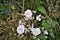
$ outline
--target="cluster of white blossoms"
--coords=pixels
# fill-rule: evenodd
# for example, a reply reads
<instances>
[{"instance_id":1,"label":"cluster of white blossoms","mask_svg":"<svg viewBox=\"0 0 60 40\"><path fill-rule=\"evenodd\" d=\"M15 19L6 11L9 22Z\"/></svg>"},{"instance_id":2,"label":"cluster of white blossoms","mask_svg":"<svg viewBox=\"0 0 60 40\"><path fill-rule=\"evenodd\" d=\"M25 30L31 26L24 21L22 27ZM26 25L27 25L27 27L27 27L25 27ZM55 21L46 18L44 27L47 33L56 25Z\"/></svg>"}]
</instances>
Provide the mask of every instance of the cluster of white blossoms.
<instances>
[{"instance_id":1,"label":"cluster of white blossoms","mask_svg":"<svg viewBox=\"0 0 60 40\"><path fill-rule=\"evenodd\" d=\"M25 20L33 19L32 18L32 14L33 14L31 10L29 9L27 9L24 14L25 18ZM36 20L41 21L41 20L40 16L41 18L41 14L37 16L36 15Z\"/></svg>"},{"instance_id":2,"label":"cluster of white blossoms","mask_svg":"<svg viewBox=\"0 0 60 40\"><path fill-rule=\"evenodd\" d=\"M17 27L17 32L18 34L22 34L26 31L30 30L33 35L36 36L40 34L41 32L42 31L38 28L28 28L30 29L24 28L26 27L22 24Z\"/></svg>"},{"instance_id":3,"label":"cluster of white blossoms","mask_svg":"<svg viewBox=\"0 0 60 40\"><path fill-rule=\"evenodd\" d=\"M17 28L17 32L18 34L22 34L27 31L31 31L31 35L32 34L35 36L39 35L41 32L40 28L36 28L32 27L28 29L28 27L27 29L21 21L19 21L19 26ZM25 20L28 20L32 18L32 11L28 9L27 9L24 14L25 18ZM40 20L41 15L38 15L36 18L36 20L40 21L41 19Z\"/></svg>"}]
</instances>

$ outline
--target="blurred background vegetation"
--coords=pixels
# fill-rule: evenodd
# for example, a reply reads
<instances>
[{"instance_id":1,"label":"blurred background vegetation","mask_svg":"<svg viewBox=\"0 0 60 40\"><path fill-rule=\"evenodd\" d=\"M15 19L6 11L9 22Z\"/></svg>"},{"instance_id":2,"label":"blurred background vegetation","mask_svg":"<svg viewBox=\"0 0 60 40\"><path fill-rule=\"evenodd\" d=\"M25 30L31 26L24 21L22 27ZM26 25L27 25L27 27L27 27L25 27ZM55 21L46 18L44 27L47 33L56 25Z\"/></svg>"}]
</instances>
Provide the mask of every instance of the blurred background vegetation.
<instances>
[{"instance_id":1,"label":"blurred background vegetation","mask_svg":"<svg viewBox=\"0 0 60 40\"><path fill-rule=\"evenodd\" d=\"M42 14L42 20L41 23L39 24L41 27L44 27L45 29L48 30L49 34L47 39L45 39L43 32L41 33L40 36L38 36L41 40L60 40L60 0L0 0L0 40L23 40L23 39L20 39L20 37L17 35L17 33L16 33L16 28L17 28L18 22L18 20L23 18L23 16L21 16L23 14L26 9L31 9L33 11L33 10L38 12L36 12L36 15L38 15L38 14ZM36 40L35 38L34 40ZM28 40L30 40L28 39ZM21 17L20 16L21 16ZM35 25L36 26L36 25ZM32 39L33 40L33 39Z\"/></svg>"}]
</instances>

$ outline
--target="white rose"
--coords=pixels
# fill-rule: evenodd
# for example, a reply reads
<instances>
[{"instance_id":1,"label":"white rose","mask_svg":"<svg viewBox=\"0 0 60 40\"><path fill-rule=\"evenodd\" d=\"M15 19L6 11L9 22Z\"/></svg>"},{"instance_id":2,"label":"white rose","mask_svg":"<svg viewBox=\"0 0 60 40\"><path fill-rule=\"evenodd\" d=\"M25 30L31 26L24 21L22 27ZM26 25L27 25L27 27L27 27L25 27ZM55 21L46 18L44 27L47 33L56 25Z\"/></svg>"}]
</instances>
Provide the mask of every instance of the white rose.
<instances>
[{"instance_id":1,"label":"white rose","mask_svg":"<svg viewBox=\"0 0 60 40\"><path fill-rule=\"evenodd\" d=\"M41 15L37 15L39 16L36 16L36 20L41 21L41 17L40 19Z\"/></svg>"},{"instance_id":2,"label":"white rose","mask_svg":"<svg viewBox=\"0 0 60 40\"><path fill-rule=\"evenodd\" d=\"M24 14L25 18L27 19L31 19L32 17L32 11L29 9L27 9Z\"/></svg>"},{"instance_id":3,"label":"white rose","mask_svg":"<svg viewBox=\"0 0 60 40\"><path fill-rule=\"evenodd\" d=\"M48 35L48 31L46 30L44 30L44 34Z\"/></svg>"},{"instance_id":4,"label":"white rose","mask_svg":"<svg viewBox=\"0 0 60 40\"><path fill-rule=\"evenodd\" d=\"M25 26L23 25L19 25L17 28L17 33L20 34L24 33L25 29Z\"/></svg>"},{"instance_id":5,"label":"white rose","mask_svg":"<svg viewBox=\"0 0 60 40\"><path fill-rule=\"evenodd\" d=\"M39 28L32 28L30 29L32 34L35 36L39 35L41 32Z\"/></svg>"}]
</instances>

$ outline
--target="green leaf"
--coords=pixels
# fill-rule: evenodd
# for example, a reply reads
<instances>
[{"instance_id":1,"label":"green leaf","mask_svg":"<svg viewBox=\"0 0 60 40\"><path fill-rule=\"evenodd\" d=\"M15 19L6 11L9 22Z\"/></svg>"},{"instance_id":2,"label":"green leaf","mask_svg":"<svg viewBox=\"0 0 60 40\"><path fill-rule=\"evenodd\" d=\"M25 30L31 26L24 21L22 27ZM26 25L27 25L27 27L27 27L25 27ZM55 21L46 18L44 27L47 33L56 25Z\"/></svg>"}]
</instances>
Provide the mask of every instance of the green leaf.
<instances>
[{"instance_id":1,"label":"green leaf","mask_svg":"<svg viewBox=\"0 0 60 40\"><path fill-rule=\"evenodd\" d=\"M13 6L12 4L11 9L14 10L15 8L14 4Z\"/></svg>"},{"instance_id":2,"label":"green leaf","mask_svg":"<svg viewBox=\"0 0 60 40\"><path fill-rule=\"evenodd\" d=\"M51 24L52 24L52 28L54 28L58 23L54 21L52 21Z\"/></svg>"},{"instance_id":3,"label":"green leaf","mask_svg":"<svg viewBox=\"0 0 60 40\"><path fill-rule=\"evenodd\" d=\"M49 35L53 38L54 38L54 33L52 29L50 29L49 33L50 31Z\"/></svg>"},{"instance_id":4,"label":"green leaf","mask_svg":"<svg viewBox=\"0 0 60 40\"><path fill-rule=\"evenodd\" d=\"M47 21L49 25L53 28L59 23L54 21L55 20L50 19Z\"/></svg>"},{"instance_id":5,"label":"green leaf","mask_svg":"<svg viewBox=\"0 0 60 40\"><path fill-rule=\"evenodd\" d=\"M38 9L36 9L45 15L47 14L47 13L44 7L38 7Z\"/></svg>"},{"instance_id":6,"label":"green leaf","mask_svg":"<svg viewBox=\"0 0 60 40\"><path fill-rule=\"evenodd\" d=\"M42 22L42 26L47 30L49 30L50 26L47 21L48 20L43 20Z\"/></svg>"}]
</instances>

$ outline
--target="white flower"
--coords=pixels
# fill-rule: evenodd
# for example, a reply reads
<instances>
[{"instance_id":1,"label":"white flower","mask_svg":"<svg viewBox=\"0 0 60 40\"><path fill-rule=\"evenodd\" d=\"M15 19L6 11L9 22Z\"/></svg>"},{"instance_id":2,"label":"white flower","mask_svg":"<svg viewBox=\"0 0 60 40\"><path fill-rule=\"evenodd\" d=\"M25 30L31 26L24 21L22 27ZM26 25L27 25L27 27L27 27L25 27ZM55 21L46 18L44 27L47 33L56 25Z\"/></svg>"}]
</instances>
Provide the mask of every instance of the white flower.
<instances>
[{"instance_id":1,"label":"white flower","mask_svg":"<svg viewBox=\"0 0 60 40\"><path fill-rule=\"evenodd\" d=\"M25 29L25 26L23 25L19 25L17 28L17 33L20 34L24 33Z\"/></svg>"},{"instance_id":2,"label":"white flower","mask_svg":"<svg viewBox=\"0 0 60 40\"><path fill-rule=\"evenodd\" d=\"M31 19L32 17L32 11L29 9L27 9L24 14L25 18L27 19Z\"/></svg>"},{"instance_id":3,"label":"white flower","mask_svg":"<svg viewBox=\"0 0 60 40\"><path fill-rule=\"evenodd\" d=\"M35 36L39 35L41 32L39 28L32 28L30 29L32 34Z\"/></svg>"},{"instance_id":4,"label":"white flower","mask_svg":"<svg viewBox=\"0 0 60 40\"><path fill-rule=\"evenodd\" d=\"M36 20L41 21L41 17L40 19L41 15L37 15L39 16L36 16Z\"/></svg>"},{"instance_id":5,"label":"white flower","mask_svg":"<svg viewBox=\"0 0 60 40\"><path fill-rule=\"evenodd\" d=\"M44 34L48 35L48 31L46 30L44 30Z\"/></svg>"}]
</instances>

